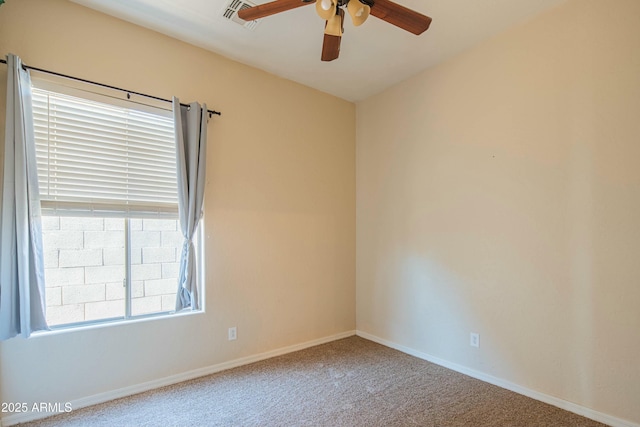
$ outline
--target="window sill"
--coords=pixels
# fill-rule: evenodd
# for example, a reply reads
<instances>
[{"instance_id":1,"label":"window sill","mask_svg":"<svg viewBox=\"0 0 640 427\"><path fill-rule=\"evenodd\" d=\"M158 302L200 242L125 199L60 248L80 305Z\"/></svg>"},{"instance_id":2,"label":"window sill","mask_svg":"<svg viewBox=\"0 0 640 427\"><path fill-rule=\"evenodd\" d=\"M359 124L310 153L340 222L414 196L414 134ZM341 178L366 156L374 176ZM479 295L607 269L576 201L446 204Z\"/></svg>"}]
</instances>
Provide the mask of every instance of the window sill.
<instances>
[{"instance_id":1,"label":"window sill","mask_svg":"<svg viewBox=\"0 0 640 427\"><path fill-rule=\"evenodd\" d=\"M93 322L67 326L63 325L50 327L53 329L46 331L38 331L33 333L30 338L46 337L84 331L120 326L164 320L174 319L189 316L204 314L206 310L202 309L200 310L186 311L170 314L163 313L130 319L118 319Z\"/></svg>"}]
</instances>

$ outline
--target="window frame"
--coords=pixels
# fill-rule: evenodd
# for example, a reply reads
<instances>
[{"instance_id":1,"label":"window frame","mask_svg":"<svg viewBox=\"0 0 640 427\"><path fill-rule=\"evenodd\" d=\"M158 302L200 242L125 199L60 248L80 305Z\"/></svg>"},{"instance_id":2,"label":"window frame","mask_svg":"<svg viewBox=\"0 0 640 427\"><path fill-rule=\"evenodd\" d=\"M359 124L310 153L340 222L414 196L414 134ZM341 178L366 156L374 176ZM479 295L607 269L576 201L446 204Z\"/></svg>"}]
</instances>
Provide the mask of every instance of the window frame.
<instances>
[{"instance_id":1,"label":"window frame","mask_svg":"<svg viewBox=\"0 0 640 427\"><path fill-rule=\"evenodd\" d=\"M124 299L124 316L96 319L53 325L49 325L50 331L40 331L37 335L90 328L131 323L142 321L164 319L179 317L186 315L205 313L206 289L204 285L205 272L204 253L204 213L194 237L195 254L198 278L201 285L199 294L200 308L176 312L175 309L167 311L161 311L136 315L132 314L132 296L131 219L176 219L179 227L179 217L177 213L175 217L159 216L123 216L117 215L103 217L97 214L93 217L122 219L124 223L124 281L125 294ZM102 88L93 88L89 90L81 84L56 78L42 78L34 77L32 81L32 87L42 90L125 108L168 117L172 117L172 110L166 108L166 104L152 101L139 102L124 98L122 93ZM61 215L55 211L42 214L51 217L73 216L73 214L67 215ZM176 278L176 297L178 288L178 282ZM177 257L178 264L181 257L178 252Z\"/></svg>"}]
</instances>

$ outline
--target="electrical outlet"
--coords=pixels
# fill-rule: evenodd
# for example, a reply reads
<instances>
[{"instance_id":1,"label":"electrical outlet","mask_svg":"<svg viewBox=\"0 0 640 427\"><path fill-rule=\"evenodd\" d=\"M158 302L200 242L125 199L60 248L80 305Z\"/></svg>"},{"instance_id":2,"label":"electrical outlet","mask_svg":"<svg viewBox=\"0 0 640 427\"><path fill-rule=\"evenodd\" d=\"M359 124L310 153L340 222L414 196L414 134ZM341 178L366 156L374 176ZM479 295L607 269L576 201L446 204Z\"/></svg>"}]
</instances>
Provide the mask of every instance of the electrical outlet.
<instances>
[{"instance_id":1,"label":"electrical outlet","mask_svg":"<svg viewBox=\"0 0 640 427\"><path fill-rule=\"evenodd\" d=\"M231 341L236 340L237 338L237 329L236 327L232 327L228 329L228 340Z\"/></svg>"},{"instance_id":2,"label":"electrical outlet","mask_svg":"<svg viewBox=\"0 0 640 427\"><path fill-rule=\"evenodd\" d=\"M478 333L470 333L470 346L478 348L480 343L480 337Z\"/></svg>"}]
</instances>

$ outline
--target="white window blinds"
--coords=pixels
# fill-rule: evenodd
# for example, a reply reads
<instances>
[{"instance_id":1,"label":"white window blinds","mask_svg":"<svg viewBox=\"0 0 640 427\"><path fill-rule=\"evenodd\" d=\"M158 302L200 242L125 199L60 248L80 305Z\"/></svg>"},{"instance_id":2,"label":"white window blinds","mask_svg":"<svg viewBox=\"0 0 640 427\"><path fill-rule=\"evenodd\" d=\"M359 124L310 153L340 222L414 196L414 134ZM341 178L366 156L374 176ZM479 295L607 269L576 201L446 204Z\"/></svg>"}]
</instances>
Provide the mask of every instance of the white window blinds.
<instances>
[{"instance_id":1,"label":"white window blinds","mask_svg":"<svg viewBox=\"0 0 640 427\"><path fill-rule=\"evenodd\" d=\"M44 90L33 87L33 104L40 194L43 214L76 216L177 217L177 191L173 118Z\"/></svg>"}]
</instances>

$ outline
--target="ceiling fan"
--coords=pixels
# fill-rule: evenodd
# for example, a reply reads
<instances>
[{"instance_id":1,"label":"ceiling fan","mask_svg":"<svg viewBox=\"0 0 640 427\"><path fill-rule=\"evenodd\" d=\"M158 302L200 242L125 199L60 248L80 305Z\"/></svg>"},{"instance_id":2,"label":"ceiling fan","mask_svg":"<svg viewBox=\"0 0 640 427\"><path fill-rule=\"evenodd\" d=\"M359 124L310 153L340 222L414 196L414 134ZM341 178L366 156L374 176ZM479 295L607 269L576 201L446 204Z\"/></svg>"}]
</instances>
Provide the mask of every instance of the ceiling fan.
<instances>
[{"instance_id":1,"label":"ceiling fan","mask_svg":"<svg viewBox=\"0 0 640 427\"><path fill-rule=\"evenodd\" d=\"M365 22L369 15L374 16L418 36L428 29L432 20L431 18L388 0L276 0L267 3L239 10L238 15L242 20L251 21L299 7L315 3L317 14L326 21L321 59L323 61L332 61L338 58L340 50L341 39L344 31L345 8L352 19L353 25L358 26Z\"/></svg>"}]
</instances>

